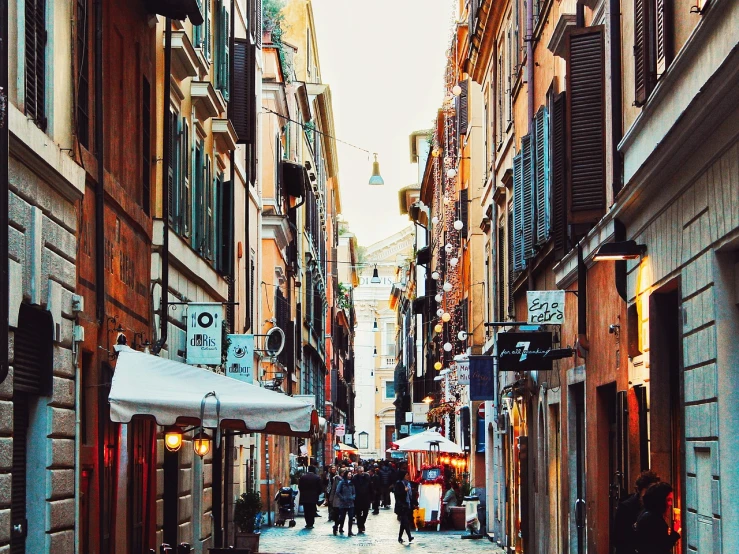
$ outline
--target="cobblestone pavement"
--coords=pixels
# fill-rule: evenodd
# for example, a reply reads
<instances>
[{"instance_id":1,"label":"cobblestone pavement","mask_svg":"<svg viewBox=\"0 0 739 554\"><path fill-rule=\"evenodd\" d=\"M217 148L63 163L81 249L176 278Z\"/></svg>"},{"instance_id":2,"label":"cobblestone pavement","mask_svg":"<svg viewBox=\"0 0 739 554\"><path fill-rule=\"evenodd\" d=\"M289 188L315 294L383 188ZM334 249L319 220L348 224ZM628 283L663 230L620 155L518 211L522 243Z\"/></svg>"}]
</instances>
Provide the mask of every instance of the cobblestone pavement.
<instances>
[{"instance_id":1,"label":"cobblestone pavement","mask_svg":"<svg viewBox=\"0 0 739 554\"><path fill-rule=\"evenodd\" d=\"M366 524L366 534L352 537L344 535L333 536L332 523L327 520L328 516L326 508L320 508L319 513L322 517L316 519L314 529L308 530L303 528L305 524L302 516L297 517L295 528L283 527L262 527L259 551L263 553L296 554L341 554L398 553L407 552L411 549L430 554L448 554L484 552L494 554L503 554L502 550L485 538L477 540L461 540L462 531L444 531L426 530L412 531L415 540L410 545L406 542L402 545L397 542L399 524L392 509L380 510L380 515L369 515Z\"/></svg>"}]
</instances>

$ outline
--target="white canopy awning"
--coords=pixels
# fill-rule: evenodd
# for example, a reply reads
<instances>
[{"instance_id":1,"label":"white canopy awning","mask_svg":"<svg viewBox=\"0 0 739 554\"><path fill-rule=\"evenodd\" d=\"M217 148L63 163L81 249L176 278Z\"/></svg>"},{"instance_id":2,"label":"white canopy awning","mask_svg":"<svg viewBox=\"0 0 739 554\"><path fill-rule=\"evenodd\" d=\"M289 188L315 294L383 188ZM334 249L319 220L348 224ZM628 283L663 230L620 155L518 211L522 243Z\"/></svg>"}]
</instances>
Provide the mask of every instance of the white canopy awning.
<instances>
[{"instance_id":1,"label":"white canopy awning","mask_svg":"<svg viewBox=\"0 0 739 554\"><path fill-rule=\"evenodd\" d=\"M462 449L456 444L446 438L437 431L429 430L400 439L393 443L393 450L404 452L423 452L431 450L435 450L438 443L438 451L446 453L461 454L463 453Z\"/></svg>"},{"instance_id":2,"label":"white canopy awning","mask_svg":"<svg viewBox=\"0 0 739 554\"><path fill-rule=\"evenodd\" d=\"M207 428L226 427L247 432L262 432L279 435L308 437L317 431L319 417L313 407L297 399L206 370L178 362L143 353L125 347L120 349L109 396L111 421L125 424L135 416L152 416L159 425L200 425L201 402L208 393L215 392L216 396L206 398L202 425ZM218 414L216 398L220 403Z\"/></svg>"},{"instance_id":3,"label":"white canopy awning","mask_svg":"<svg viewBox=\"0 0 739 554\"><path fill-rule=\"evenodd\" d=\"M337 451L358 452L357 448L347 445L344 443L339 442L334 446L334 450Z\"/></svg>"}]
</instances>

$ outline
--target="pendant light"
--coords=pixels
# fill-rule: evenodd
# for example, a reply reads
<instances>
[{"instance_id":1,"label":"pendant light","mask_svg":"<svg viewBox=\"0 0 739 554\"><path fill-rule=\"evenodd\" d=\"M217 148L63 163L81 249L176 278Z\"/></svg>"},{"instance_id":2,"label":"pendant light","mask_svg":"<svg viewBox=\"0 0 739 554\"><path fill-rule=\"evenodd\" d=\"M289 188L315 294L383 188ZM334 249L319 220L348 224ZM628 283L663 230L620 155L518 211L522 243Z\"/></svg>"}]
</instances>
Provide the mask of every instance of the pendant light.
<instances>
[{"instance_id":1,"label":"pendant light","mask_svg":"<svg viewBox=\"0 0 739 554\"><path fill-rule=\"evenodd\" d=\"M374 284L380 284L381 282L379 275L377 264L375 264L373 272L373 275L371 279L371 283Z\"/></svg>"},{"instance_id":2,"label":"pendant light","mask_svg":"<svg viewBox=\"0 0 739 554\"><path fill-rule=\"evenodd\" d=\"M374 152L374 160L373 165L372 174L369 180L369 185L376 186L384 185L384 181L380 174L379 163L377 159L378 154Z\"/></svg>"}]
</instances>

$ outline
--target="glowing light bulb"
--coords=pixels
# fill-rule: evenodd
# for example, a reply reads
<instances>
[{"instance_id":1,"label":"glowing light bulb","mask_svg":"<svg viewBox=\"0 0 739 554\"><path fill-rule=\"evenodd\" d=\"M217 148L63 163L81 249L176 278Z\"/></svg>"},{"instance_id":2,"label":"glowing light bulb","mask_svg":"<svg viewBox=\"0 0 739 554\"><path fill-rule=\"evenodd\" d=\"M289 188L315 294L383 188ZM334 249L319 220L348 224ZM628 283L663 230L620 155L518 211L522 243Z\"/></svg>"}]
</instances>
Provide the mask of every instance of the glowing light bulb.
<instances>
[{"instance_id":1,"label":"glowing light bulb","mask_svg":"<svg viewBox=\"0 0 739 554\"><path fill-rule=\"evenodd\" d=\"M436 313L438 317L443 317L444 312L443 309L439 308Z\"/></svg>"},{"instance_id":2,"label":"glowing light bulb","mask_svg":"<svg viewBox=\"0 0 739 554\"><path fill-rule=\"evenodd\" d=\"M455 267L458 263L458 258L454 257L450 259L449 262L452 267Z\"/></svg>"},{"instance_id":3,"label":"glowing light bulb","mask_svg":"<svg viewBox=\"0 0 739 554\"><path fill-rule=\"evenodd\" d=\"M457 170L454 168L449 168L447 171L447 177L451 179L455 178L457 175Z\"/></svg>"},{"instance_id":4,"label":"glowing light bulb","mask_svg":"<svg viewBox=\"0 0 739 554\"><path fill-rule=\"evenodd\" d=\"M437 280L440 278L440 273L437 271L435 271L431 273L432 279Z\"/></svg>"},{"instance_id":5,"label":"glowing light bulb","mask_svg":"<svg viewBox=\"0 0 739 554\"><path fill-rule=\"evenodd\" d=\"M464 226L463 222L460 220L456 220L453 225L455 230L460 231Z\"/></svg>"},{"instance_id":6,"label":"glowing light bulb","mask_svg":"<svg viewBox=\"0 0 739 554\"><path fill-rule=\"evenodd\" d=\"M443 290L446 292L450 292L453 288L453 285L449 282L445 282L443 286Z\"/></svg>"},{"instance_id":7,"label":"glowing light bulb","mask_svg":"<svg viewBox=\"0 0 739 554\"><path fill-rule=\"evenodd\" d=\"M452 89L452 94L455 96L460 96L462 92L462 90L461 86L457 84Z\"/></svg>"},{"instance_id":8,"label":"glowing light bulb","mask_svg":"<svg viewBox=\"0 0 739 554\"><path fill-rule=\"evenodd\" d=\"M434 328L434 330L437 334L442 332L443 328L444 327L440 324L436 324Z\"/></svg>"},{"instance_id":9,"label":"glowing light bulb","mask_svg":"<svg viewBox=\"0 0 739 554\"><path fill-rule=\"evenodd\" d=\"M450 321L451 317L451 315L447 312L443 312L441 316L442 321L445 322L445 323Z\"/></svg>"},{"instance_id":10,"label":"glowing light bulb","mask_svg":"<svg viewBox=\"0 0 739 554\"><path fill-rule=\"evenodd\" d=\"M451 343L448 342L443 345L443 347L444 351L449 352L452 350L452 346Z\"/></svg>"},{"instance_id":11,"label":"glowing light bulb","mask_svg":"<svg viewBox=\"0 0 739 554\"><path fill-rule=\"evenodd\" d=\"M437 225L439 222L439 218L436 216L434 216L431 221L433 225Z\"/></svg>"}]
</instances>

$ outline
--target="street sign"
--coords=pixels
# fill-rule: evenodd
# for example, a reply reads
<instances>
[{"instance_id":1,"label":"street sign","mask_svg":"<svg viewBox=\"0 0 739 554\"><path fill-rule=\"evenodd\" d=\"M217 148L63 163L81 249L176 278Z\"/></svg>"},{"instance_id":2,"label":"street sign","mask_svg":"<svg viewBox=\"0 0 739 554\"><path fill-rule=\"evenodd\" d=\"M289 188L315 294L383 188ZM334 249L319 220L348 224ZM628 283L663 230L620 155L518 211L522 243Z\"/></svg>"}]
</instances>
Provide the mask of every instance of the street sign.
<instances>
[{"instance_id":1,"label":"street sign","mask_svg":"<svg viewBox=\"0 0 739 554\"><path fill-rule=\"evenodd\" d=\"M457 374L457 380L459 385L470 385L470 372L469 361L456 362Z\"/></svg>"},{"instance_id":2,"label":"street sign","mask_svg":"<svg viewBox=\"0 0 739 554\"><path fill-rule=\"evenodd\" d=\"M230 334L226 336L229 343L227 352L226 375L244 382L253 384L254 342L254 336L245 334Z\"/></svg>"},{"instance_id":3,"label":"street sign","mask_svg":"<svg viewBox=\"0 0 739 554\"><path fill-rule=\"evenodd\" d=\"M187 355L186 360L188 364L221 365L223 320L223 307L221 303L189 303L186 322L187 328Z\"/></svg>"},{"instance_id":4,"label":"street sign","mask_svg":"<svg viewBox=\"0 0 739 554\"><path fill-rule=\"evenodd\" d=\"M477 413L477 417L483 419L485 418L485 404L484 402L479 405Z\"/></svg>"},{"instance_id":5,"label":"street sign","mask_svg":"<svg viewBox=\"0 0 739 554\"><path fill-rule=\"evenodd\" d=\"M339 437L343 437L345 434L346 429L344 423L340 423L335 426L335 436Z\"/></svg>"},{"instance_id":6,"label":"street sign","mask_svg":"<svg viewBox=\"0 0 739 554\"><path fill-rule=\"evenodd\" d=\"M565 294L565 290L548 290L544 291L527 291L527 301L528 315L527 322L530 324L539 324L562 325L564 322Z\"/></svg>"}]
</instances>

